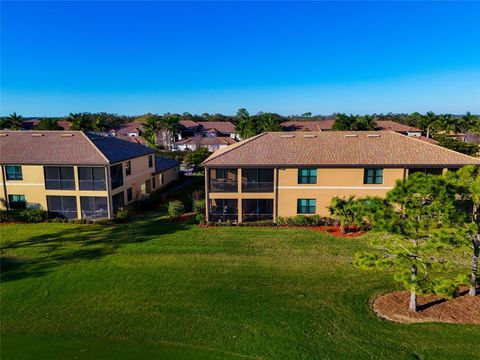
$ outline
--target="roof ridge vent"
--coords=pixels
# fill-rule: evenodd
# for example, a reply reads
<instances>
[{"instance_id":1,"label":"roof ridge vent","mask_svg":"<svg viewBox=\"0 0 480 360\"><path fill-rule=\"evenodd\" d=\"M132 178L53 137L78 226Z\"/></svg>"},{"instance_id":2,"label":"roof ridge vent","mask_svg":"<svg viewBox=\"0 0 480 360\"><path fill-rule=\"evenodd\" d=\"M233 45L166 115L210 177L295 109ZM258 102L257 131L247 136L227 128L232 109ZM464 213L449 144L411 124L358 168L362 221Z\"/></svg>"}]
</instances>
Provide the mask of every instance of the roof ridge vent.
<instances>
[{"instance_id":1,"label":"roof ridge vent","mask_svg":"<svg viewBox=\"0 0 480 360\"><path fill-rule=\"evenodd\" d=\"M306 138L314 138L317 136L313 134L304 134L303 137Z\"/></svg>"},{"instance_id":2,"label":"roof ridge vent","mask_svg":"<svg viewBox=\"0 0 480 360\"><path fill-rule=\"evenodd\" d=\"M293 138L296 136L294 135L281 135L282 138Z\"/></svg>"},{"instance_id":3,"label":"roof ridge vent","mask_svg":"<svg viewBox=\"0 0 480 360\"><path fill-rule=\"evenodd\" d=\"M345 137L348 138L356 138L359 136L356 134L345 134Z\"/></svg>"},{"instance_id":4,"label":"roof ridge vent","mask_svg":"<svg viewBox=\"0 0 480 360\"><path fill-rule=\"evenodd\" d=\"M35 137L42 137L45 135L41 133L35 133L30 136Z\"/></svg>"},{"instance_id":5,"label":"roof ridge vent","mask_svg":"<svg viewBox=\"0 0 480 360\"><path fill-rule=\"evenodd\" d=\"M382 136L379 134L367 134L367 137L374 137L379 138Z\"/></svg>"}]
</instances>

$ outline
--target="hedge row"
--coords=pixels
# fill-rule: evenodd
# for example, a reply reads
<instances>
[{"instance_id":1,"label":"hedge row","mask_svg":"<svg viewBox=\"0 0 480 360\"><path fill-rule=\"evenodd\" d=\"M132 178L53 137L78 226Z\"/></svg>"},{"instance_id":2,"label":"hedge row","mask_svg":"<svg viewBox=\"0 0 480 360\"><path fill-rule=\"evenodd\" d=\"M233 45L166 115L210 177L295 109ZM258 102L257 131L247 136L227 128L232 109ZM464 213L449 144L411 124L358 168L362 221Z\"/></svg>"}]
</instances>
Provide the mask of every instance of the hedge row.
<instances>
[{"instance_id":1,"label":"hedge row","mask_svg":"<svg viewBox=\"0 0 480 360\"><path fill-rule=\"evenodd\" d=\"M47 218L47 212L41 209L11 209L9 210L0 210L0 222L17 222L36 223L45 221Z\"/></svg>"},{"instance_id":2,"label":"hedge row","mask_svg":"<svg viewBox=\"0 0 480 360\"><path fill-rule=\"evenodd\" d=\"M285 217L278 217L277 222L277 226L322 226L337 225L337 221L333 219L326 217L322 217L319 215L295 215L297 216Z\"/></svg>"},{"instance_id":3,"label":"hedge row","mask_svg":"<svg viewBox=\"0 0 480 360\"><path fill-rule=\"evenodd\" d=\"M301 226L305 227L312 226L323 226L338 225L338 222L336 220L326 217L322 217L318 215L313 215L309 216L303 215L298 215L290 217L278 217L277 221L276 223L271 220L255 221L249 222L235 223L230 221L222 222L205 222L205 216L202 214L198 214L196 218L197 222L202 225L215 226L258 226L262 227L271 226Z\"/></svg>"}]
</instances>

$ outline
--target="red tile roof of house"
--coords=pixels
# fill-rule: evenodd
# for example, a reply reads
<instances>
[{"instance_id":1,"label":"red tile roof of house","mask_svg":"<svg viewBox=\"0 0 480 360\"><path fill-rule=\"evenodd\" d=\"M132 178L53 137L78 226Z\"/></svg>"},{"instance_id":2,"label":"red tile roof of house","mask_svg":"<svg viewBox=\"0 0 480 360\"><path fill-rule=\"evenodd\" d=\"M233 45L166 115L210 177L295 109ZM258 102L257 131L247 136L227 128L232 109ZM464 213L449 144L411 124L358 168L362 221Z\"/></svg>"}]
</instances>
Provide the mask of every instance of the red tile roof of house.
<instances>
[{"instance_id":1,"label":"red tile roof of house","mask_svg":"<svg viewBox=\"0 0 480 360\"><path fill-rule=\"evenodd\" d=\"M193 137L187 138L180 140L175 143L177 145L193 144L206 145L228 145L235 144L236 142L237 141L229 137L225 137L211 136L202 137L198 136L200 137Z\"/></svg>"},{"instance_id":2,"label":"red tile roof of house","mask_svg":"<svg viewBox=\"0 0 480 360\"><path fill-rule=\"evenodd\" d=\"M219 132L224 133L234 133L235 131L235 126L231 122L225 121L206 121L202 122L198 122L198 124L202 126L204 130L204 131L208 131L209 129L213 129Z\"/></svg>"},{"instance_id":3,"label":"red tile roof of house","mask_svg":"<svg viewBox=\"0 0 480 360\"><path fill-rule=\"evenodd\" d=\"M286 131L327 131L332 129L335 119L326 119L328 120L310 121L286 121L281 124L282 128ZM376 130L381 131L409 132L421 132L421 130L414 127L412 127L396 122L388 120L378 120L375 121L377 125Z\"/></svg>"},{"instance_id":4,"label":"red tile roof of house","mask_svg":"<svg viewBox=\"0 0 480 360\"><path fill-rule=\"evenodd\" d=\"M439 166L454 167L472 164L480 165L480 160L418 139L414 137L388 131L379 132L371 131L329 131L325 132L276 132L264 133L219 150L212 154L203 164L207 166L293 166L326 166L335 167L358 166L390 166L394 167L413 166Z\"/></svg>"},{"instance_id":5,"label":"red tile roof of house","mask_svg":"<svg viewBox=\"0 0 480 360\"><path fill-rule=\"evenodd\" d=\"M199 125L197 122L189 120L180 120L179 123L185 130L195 131L196 129L200 127L200 123Z\"/></svg>"},{"instance_id":6,"label":"red tile roof of house","mask_svg":"<svg viewBox=\"0 0 480 360\"><path fill-rule=\"evenodd\" d=\"M135 133L140 133L143 129L143 123L133 122L132 123L128 123L121 126L120 126L116 132L120 134Z\"/></svg>"}]
</instances>

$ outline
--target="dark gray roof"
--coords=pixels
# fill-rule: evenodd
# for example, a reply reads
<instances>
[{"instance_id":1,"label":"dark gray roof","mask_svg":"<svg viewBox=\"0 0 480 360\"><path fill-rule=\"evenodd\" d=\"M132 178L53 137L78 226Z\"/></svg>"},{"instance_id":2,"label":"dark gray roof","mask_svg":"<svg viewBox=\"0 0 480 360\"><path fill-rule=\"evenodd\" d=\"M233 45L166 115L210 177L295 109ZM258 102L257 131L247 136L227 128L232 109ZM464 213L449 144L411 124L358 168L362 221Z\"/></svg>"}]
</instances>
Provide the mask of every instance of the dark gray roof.
<instances>
[{"instance_id":1,"label":"dark gray roof","mask_svg":"<svg viewBox=\"0 0 480 360\"><path fill-rule=\"evenodd\" d=\"M155 167L155 173L158 173L166 170L180 165L180 162L176 160L171 159L157 156L156 158Z\"/></svg>"},{"instance_id":2,"label":"dark gray roof","mask_svg":"<svg viewBox=\"0 0 480 360\"><path fill-rule=\"evenodd\" d=\"M103 136L91 133L85 133L85 134L107 159L111 164L134 158L150 154L154 154L154 150L149 148L144 145L123 140L110 136Z\"/></svg>"}]
</instances>

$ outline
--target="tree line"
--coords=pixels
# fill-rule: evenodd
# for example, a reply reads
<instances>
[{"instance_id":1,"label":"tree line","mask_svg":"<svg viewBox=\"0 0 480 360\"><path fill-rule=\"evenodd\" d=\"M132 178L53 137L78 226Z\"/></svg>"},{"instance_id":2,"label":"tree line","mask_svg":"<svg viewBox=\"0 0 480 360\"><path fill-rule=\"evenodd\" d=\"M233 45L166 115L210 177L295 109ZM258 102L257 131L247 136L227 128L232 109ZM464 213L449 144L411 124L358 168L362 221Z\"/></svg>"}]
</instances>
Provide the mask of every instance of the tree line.
<instances>
[{"instance_id":1,"label":"tree line","mask_svg":"<svg viewBox=\"0 0 480 360\"><path fill-rule=\"evenodd\" d=\"M62 118L43 118L35 128L39 130L59 130L58 121L64 120L70 122L70 130L77 130L103 132L117 128L130 122L142 122L145 132L145 140L149 146L156 148L159 146L157 134L162 133L162 143L170 149L176 133L180 131L179 121L183 120L200 121L230 121L236 125L236 130L240 137L244 139L268 131L282 131L281 123L288 120L301 121L315 121L334 118L333 130L344 130L355 131L376 129L378 120L392 120L410 126L418 128L424 132L427 138L432 138L438 141L440 145L469 155L475 155L479 150L478 145L465 143L454 138L456 134L470 132L480 135L480 117L468 112L462 116L447 114L437 114L430 112L423 114L416 112L409 114L385 114L359 115L336 113L329 116L313 115L309 112L299 115L282 116L276 113L262 112L252 115L245 109L241 107L235 115L211 114L206 113L197 115L186 112L182 114L168 113L161 115L151 113L138 116L126 116L102 112L98 113L72 113ZM23 117L14 113L7 117L0 118L0 128L18 130L22 128Z\"/></svg>"}]
</instances>

